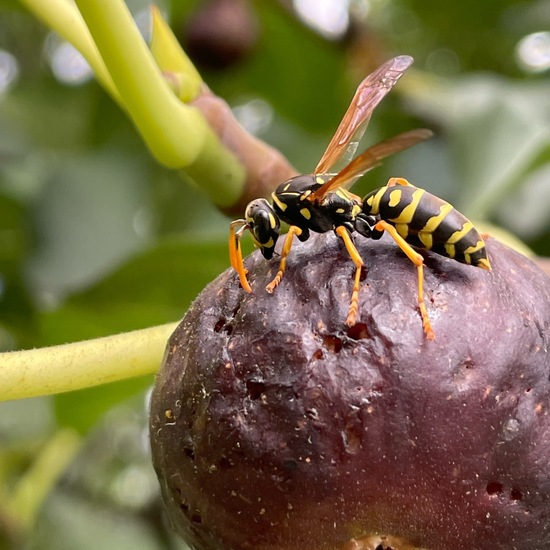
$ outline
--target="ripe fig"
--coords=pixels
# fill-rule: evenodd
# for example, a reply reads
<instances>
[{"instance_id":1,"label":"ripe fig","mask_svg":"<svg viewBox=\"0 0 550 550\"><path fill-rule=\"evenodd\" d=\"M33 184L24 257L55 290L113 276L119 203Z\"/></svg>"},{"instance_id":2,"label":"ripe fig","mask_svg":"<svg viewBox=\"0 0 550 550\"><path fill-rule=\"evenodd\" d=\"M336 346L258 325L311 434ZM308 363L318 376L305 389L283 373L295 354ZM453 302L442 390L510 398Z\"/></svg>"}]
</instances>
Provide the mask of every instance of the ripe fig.
<instances>
[{"instance_id":1,"label":"ripe fig","mask_svg":"<svg viewBox=\"0 0 550 550\"><path fill-rule=\"evenodd\" d=\"M529 260L491 238L486 244L493 270L489 272L426 252L425 284L427 308L437 339L426 340L418 310L416 269L387 235L379 241L354 239L367 268L361 285L358 323L349 329L345 324L355 269L342 243L330 232L293 245L284 279L271 296L264 289L279 267L255 253L245 260L253 294L244 293L234 272L228 269L200 294L171 338L152 396L150 426L153 459L173 528L196 550L413 550L456 550L490 548L494 550L542 550L550 547L550 279Z\"/></svg>"}]
</instances>

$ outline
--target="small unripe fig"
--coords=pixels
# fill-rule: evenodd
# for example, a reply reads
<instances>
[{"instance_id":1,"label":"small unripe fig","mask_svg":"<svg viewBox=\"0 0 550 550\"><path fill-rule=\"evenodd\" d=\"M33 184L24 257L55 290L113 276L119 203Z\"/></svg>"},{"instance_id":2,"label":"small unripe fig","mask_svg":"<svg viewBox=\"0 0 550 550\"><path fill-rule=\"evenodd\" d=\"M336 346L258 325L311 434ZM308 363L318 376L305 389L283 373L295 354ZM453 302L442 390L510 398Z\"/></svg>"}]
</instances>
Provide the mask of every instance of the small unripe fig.
<instances>
[{"instance_id":1,"label":"small unripe fig","mask_svg":"<svg viewBox=\"0 0 550 550\"><path fill-rule=\"evenodd\" d=\"M189 20L185 32L185 48L195 63L207 68L220 70L225 69L245 59L253 50L258 40L259 32L259 26L254 12L248 0L210 0L203 2L200 8Z\"/></svg>"},{"instance_id":2,"label":"small unripe fig","mask_svg":"<svg viewBox=\"0 0 550 550\"><path fill-rule=\"evenodd\" d=\"M491 238L486 246L493 269L489 272L426 252L425 286L427 309L437 339L426 340L417 306L417 270L387 235L378 242L357 237L354 241L367 267L360 289L358 322L349 329L345 324L355 268L342 243L330 232L293 245L284 279L272 295L264 290L279 266L255 253L245 260L253 294L244 293L233 270L224 272L200 294L171 338L152 396L150 425L153 459L173 528L196 550L474 550L543 550L550 547L550 279L529 260Z\"/></svg>"}]
</instances>

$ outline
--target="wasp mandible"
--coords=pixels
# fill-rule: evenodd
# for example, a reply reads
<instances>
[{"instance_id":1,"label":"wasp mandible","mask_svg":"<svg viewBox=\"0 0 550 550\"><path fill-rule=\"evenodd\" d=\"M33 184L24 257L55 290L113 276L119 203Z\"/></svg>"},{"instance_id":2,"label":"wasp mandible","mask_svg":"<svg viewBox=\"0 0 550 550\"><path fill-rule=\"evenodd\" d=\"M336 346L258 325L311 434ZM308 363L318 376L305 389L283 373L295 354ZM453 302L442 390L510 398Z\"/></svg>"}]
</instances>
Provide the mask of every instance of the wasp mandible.
<instances>
[{"instance_id":1,"label":"wasp mandible","mask_svg":"<svg viewBox=\"0 0 550 550\"><path fill-rule=\"evenodd\" d=\"M342 240L356 268L346 323L350 327L356 323L361 273L364 264L353 242L351 234L356 232L367 238L378 239L386 230L418 269L418 302L425 334L430 340L435 337L424 302L423 281L423 257L412 246L438 253L464 263L490 269L483 240L471 223L448 203L400 178L392 178L387 185L371 192L363 199L347 190L357 179L376 166L387 156L406 149L431 137L432 131L421 129L406 132L370 147L356 158L351 160L375 108L396 83L413 61L410 56L398 56L386 62L360 84L336 132L313 173L294 177L280 184L271 195L271 202L265 199L255 199L246 206L245 218L231 222L229 242L231 264L239 276L244 291L251 292L243 262L240 241L245 230L250 231L254 242L266 259L272 258L282 222L288 223L289 227L281 252L278 272L265 289L271 294L282 279L294 235L301 241L307 241L311 231L321 233L332 231ZM348 163L339 172L335 173L336 164Z\"/></svg>"}]
</instances>

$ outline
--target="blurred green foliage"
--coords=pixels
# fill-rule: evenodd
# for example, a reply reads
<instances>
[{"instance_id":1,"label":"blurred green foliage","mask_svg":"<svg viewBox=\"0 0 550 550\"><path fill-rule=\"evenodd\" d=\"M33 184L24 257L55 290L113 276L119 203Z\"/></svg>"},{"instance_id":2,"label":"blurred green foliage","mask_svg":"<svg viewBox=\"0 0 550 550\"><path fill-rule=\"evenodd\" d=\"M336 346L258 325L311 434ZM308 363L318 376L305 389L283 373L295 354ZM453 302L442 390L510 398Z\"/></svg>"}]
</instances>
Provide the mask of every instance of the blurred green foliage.
<instances>
[{"instance_id":1,"label":"blurred green foliage","mask_svg":"<svg viewBox=\"0 0 550 550\"><path fill-rule=\"evenodd\" d=\"M204 35L213 45L209 67L199 67L212 89L242 111L259 115L259 136L282 150L301 171L313 168L361 78L390 56L406 52L416 58L415 88L404 78L376 112L365 140L372 142L416 126L435 128L439 138L393 158L358 184L359 193L378 186L390 175L400 175L456 203L465 213L496 222L518 234L540 255L550 255L550 79L548 71L529 72L518 62L517 45L527 35L550 28L550 0L446 3L399 0L351 2L369 10L337 40L328 40L304 24L292 11L292 1L258 0L245 5L254 27L250 40L228 54L225 46L237 38L216 19ZM51 66L60 44L13 0L0 0L0 50L10 54L17 65L17 77L0 94L0 350L8 350L73 341L164 323L180 318L198 291L228 266L226 246L228 220L208 203L194 184L154 163L130 123L93 80L72 86L58 81ZM152 380L148 377L66 395L0 404L0 548L145 550L183 547L169 533L163 519L154 473L149 465L144 392ZM23 524L10 503L52 437L66 429L78 432L81 450L47 496L30 522ZM160 4L185 45L197 13L207 2L166 0ZM142 19L146 1L127 2ZM262 100L259 114L249 109ZM48 470L40 473L47 486Z\"/></svg>"}]
</instances>

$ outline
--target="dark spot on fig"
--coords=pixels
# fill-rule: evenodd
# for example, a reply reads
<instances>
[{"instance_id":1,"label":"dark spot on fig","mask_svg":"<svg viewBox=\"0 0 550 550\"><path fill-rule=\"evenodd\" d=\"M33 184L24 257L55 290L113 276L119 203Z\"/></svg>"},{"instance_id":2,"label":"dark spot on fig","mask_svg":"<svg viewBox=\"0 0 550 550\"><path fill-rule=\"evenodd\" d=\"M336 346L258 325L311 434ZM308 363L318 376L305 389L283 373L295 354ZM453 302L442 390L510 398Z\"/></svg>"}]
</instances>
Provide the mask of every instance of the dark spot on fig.
<instances>
[{"instance_id":1,"label":"dark spot on fig","mask_svg":"<svg viewBox=\"0 0 550 550\"><path fill-rule=\"evenodd\" d=\"M487 485L486 490L487 494L492 495L501 494L503 491L503 486L501 483L497 482L489 482Z\"/></svg>"},{"instance_id":2,"label":"dark spot on fig","mask_svg":"<svg viewBox=\"0 0 550 550\"><path fill-rule=\"evenodd\" d=\"M296 460L292 459L288 459L283 462L283 467L286 471L290 472L295 471L298 467L298 463Z\"/></svg>"},{"instance_id":3,"label":"dark spot on fig","mask_svg":"<svg viewBox=\"0 0 550 550\"><path fill-rule=\"evenodd\" d=\"M185 504L187 503L182 502L181 504L180 502L180 509L181 509L183 513L187 515L189 512L189 505Z\"/></svg>"},{"instance_id":4,"label":"dark spot on fig","mask_svg":"<svg viewBox=\"0 0 550 550\"><path fill-rule=\"evenodd\" d=\"M316 349L312 356L312 360L319 360L323 358L323 351L320 349Z\"/></svg>"},{"instance_id":5,"label":"dark spot on fig","mask_svg":"<svg viewBox=\"0 0 550 550\"><path fill-rule=\"evenodd\" d=\"M218 465L221 469L228 469L232 467L233 467L233 463L226 457L224 456L219 460Z\"/></svg>"},{"instance_id":6,"label":"dark spot on fig","mask_svg":"<svg viewBox=\"0 0 550 550\"><path fill-rule=\"evenodd\" d=\"M251 380L247 380L246 385L247 393L252 400L257 400L265 393L266 387L265 383L257 381Z\"/></svg>"},{"instance_id":7,"label":"dark spot on fig","mask_svg":"<svg viewBox=\"0 0 550 550\"><path fill-rule=\"evenodd\" d=\"M195 524L199 524L198 525L202 524L202 516L200 512L199 511L195 511L192 515L191 517L191 521Z\"/></svg>"},{"instance_id":8,"label":"dark spot on fig","mask_svg":"<svg viewBox=\"0 0 550 550\"><path fill-rule=\"evenodd\" d=\"M191 447L184 447L184 452L186 457L194 461L195 459L195 452L193 448Z\"/></svg>"},{"instance_id":9,"label":"dark spot on fig","mask_svg":"<svg viewBox=\"0 0 550 550\"><path fill-rule=\"evenodd\" d=\"M354 325L348 328L347 335L351 338L355 340L359 340L364 338L368 338L369 334L368 332L367 325L363 323L355 323Z\"/></svg>"},{"instance_id":10,"label":"dark spot on fig","mask_svg":"<svg viewBox=\"0 0 550 550\"><path fill-rule=\"evenodd\" d=\"M218 333L219 333L226 322L225 318L219 318L214 327L214 331Z\"/></svg>"},{"instance_id":11,"label":"dark spot on fig","mask_svg":"<svg viewBox=\"0 0 550 550\"><path fill-rule=\"evenodd\" d=\"M362 433L362 429L355 418L351 418L353 419L349 419L342 434L345 450L349 454L355 454L360 451L361 447Z\"/></svg>"},{"instance_id":12,"label":"dark spot on fig","mask_svg":"<svg viewBox=\"0 0 550 550\"><path fill-rule=\"evenodd\" d=\"M517 501L521 500L523 496L521 491L519 489L515 489L515 488L511 490L510 497L511 500Z\"/></svg>"},{"instance_id":13,"label":"dark spot on fig","mask_svg":"<svg viewBox=\"0 0 550 550\"><path fill-rule=\"evenodd\" d=\"M342 340L338 337L333 335L327 335L323 337L323 345L326 349L332 353L338 353L341 351L343 344Z\"/></svg>"},{"instance_id":14,"label":"dark spot on fig","mask_svg":"<svg viewBox=\"0 0 550 550\"><path fill-rule=\"evenodd\" d=\"M218 333L224 331L227 335L231 335L233 331L233 325L232 323L228 323L226 319L224 318L219 318L214 327L214 332Z\"/></svg>"}]
</instances>

